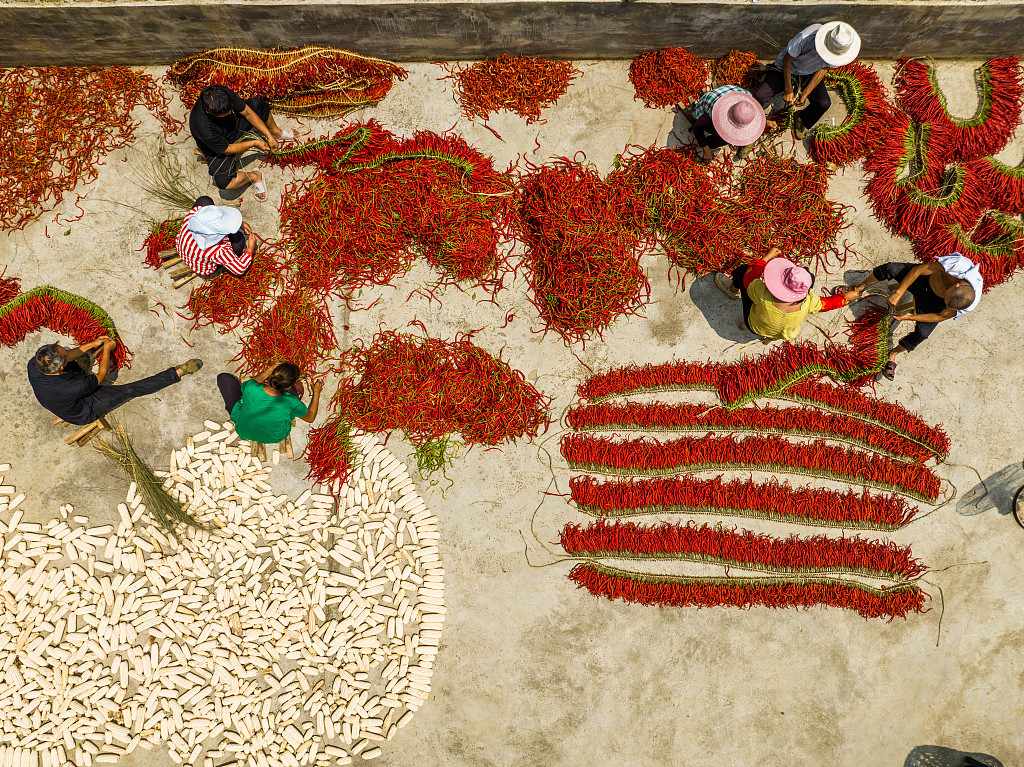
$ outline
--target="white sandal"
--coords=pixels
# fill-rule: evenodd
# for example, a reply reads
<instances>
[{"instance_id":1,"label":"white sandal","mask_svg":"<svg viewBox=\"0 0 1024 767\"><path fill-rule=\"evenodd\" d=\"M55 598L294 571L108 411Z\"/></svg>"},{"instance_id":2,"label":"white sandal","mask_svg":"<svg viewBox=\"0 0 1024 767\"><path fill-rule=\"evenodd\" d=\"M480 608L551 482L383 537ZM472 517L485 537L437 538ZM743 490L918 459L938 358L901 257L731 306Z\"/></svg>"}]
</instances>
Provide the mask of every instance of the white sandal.
<instances>
[{"instance_id":1,"label":"white sandal","mask_svg":"<svg viewBox=\"0 0 1024 767\"><path fill-rule=\"evenodd\" d=\"M278 139L281 141L286 141L290 142L295 140L294 130L285 128L287 129L282 129L280 138Z\"/></svg>"},{"instance_id":2,"label":"white sandal","mask_svg":"<svg viewBox=\"0 0 1024 767\"><path fill-rule=\"evenodd\" d=\"M259 179L261 180L252 183L254 195L257 201L261 202L266 201L268 196L266 184L264 179Z\"/></svg>"}]
</instances>

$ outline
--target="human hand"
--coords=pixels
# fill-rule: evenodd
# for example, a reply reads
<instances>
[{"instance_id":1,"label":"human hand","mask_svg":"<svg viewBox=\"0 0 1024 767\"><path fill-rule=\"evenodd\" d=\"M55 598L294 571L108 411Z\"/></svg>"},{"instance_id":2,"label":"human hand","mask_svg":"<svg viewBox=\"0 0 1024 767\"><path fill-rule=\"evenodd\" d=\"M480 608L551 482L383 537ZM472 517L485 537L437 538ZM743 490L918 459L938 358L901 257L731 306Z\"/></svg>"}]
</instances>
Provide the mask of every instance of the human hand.
<instances>
[{"instance_id":1,"label":"human hand","mask_svg":"<svg viewBox=\"0 0 1024 767\"><path fill-rule=\"evenodd\" d=\"M263 140L255 140L253 144L254 148L267 152L271 151L271 149L267 142Z\"/></svg>"},{"instance_id":2,"label":"human hand","mask_svg":"<svg viewBox=\"0 0 1024 767\"><path fill-rule=\"evenodd\" d=\"M280 143L278 139L271 135L267 142L272 150L277 151L280 147Z\"/></svg>"},{"instance_id":3,"label":"human hand","mask_svg":"<svg viewBox=\"0 0 1024 767\"><path fill-rule=\"evenodd\" d=\"M893 293L889 296L887 300L889 305L893 307L897 306L901 299L903 294L898 291Z\"/></svg>"},{"instance_id":4,"label":"human hand","mask_svg":"<svg viewBox=\"0 0 1024 767\"><path fill-rule=\"evenodd\" d=\"M322 380L317 380L312 383L312 389L315 394L319 394L323 388L324 384Z\"/></svg>"},{"instance_id":5,"label":"human hand","mask_svg":"<svg viewBox=\"0 0 1024 767\"><path fill-rule=\"evenodd\" d=\"M247 235L251 234L252 232L251 226L244 222L243 221L242 227L242 231Z\"/></svg>"},{"instance_id":6,"label":"human hand","mask_svg":"<svg viewBox=\"0 0 1024 767\"><path fill-rule=\"evenodd\" d=\"M844 298L847 304L854 302L860 298L860 288L855 288L843 294Z\"/></svg>"},{"instance_id":7,"label":"human hand","mask_svg":"<svg viewBox=\"0 0 1024 767\"><path fill-rule=\"evenodd\" d=\"M794 107L802 107L806 102L806 95L802 93L792 102Z\"/></svg>"},{"instance_id":8,"label":"human hand","mask_svg":"<svg viewBox=\"0 0 1024 767\"><path fill-rule=\"evenodd\" d=\"M117 341L114 339L109 337L105 337L103 343L105 349L113 350L117 344Z\"/></svg>"},{"instance_id":9,"label":"human hand","mask_svg":"<svg viewBox=\"0 0 1024 767\"><path fill-rule=\"evenodd\" d=\"M84 352L88 352L94 349L101 347L109 338L109 336L102 336L94 340L85 344L81 345L80 349Z\"/></svg>"},{"instance_id":10,"label":"human hand","mask_svg":"<svg viewBox=\"0 0 1024 767\"><path fill-rule=\"evenodd\" d=\"M793 104L795 97L794 91L787 89L783 95L784 102L787 104Z\"/></svg>"}]
</instances>

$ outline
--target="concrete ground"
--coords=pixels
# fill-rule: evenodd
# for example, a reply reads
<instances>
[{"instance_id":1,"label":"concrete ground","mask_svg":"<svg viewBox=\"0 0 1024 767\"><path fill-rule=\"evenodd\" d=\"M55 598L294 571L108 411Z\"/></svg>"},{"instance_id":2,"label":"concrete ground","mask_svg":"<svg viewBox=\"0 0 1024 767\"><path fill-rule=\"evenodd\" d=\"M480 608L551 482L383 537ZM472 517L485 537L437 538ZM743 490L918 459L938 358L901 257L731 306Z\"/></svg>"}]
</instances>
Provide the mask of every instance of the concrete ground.
<instances>
[{"instance_id":1,"label":"concrete ground","mask_svg":"<svg viewBox=\"0 0 1024 767\"><path fill-rule=\"evenodd\" d=\"M557 454L557 424L540 441L464 454L449 473L452 485L417 485L441 521L441 550L447 572L448 614L431 699L386 749L379 763L399 767L613 764L622 767L685 765L836 767L957 764L926 745L989 754L1008 766L1024 762L1024 637L1019 556L1024 534L1009 515L1010 496L1024 481L1015 420L1024 409L1015 340L1024 332L1023 287L1013 280L992 290L969 318L943 325L923 349L902 361L896 382L879 390L949 430L953 448L940 473L960 491L957 501L892 536L930 566L931 612L886 624L832 608L804 611L660 609L595 600L564 578L571 564L554 562L529 532L533 514L539 540L553 541L563 523L588 521L563 499L542 494L553 481L566 493L569 475ZM214 380L238 351L237 338L208 328L188 334L186 322L162 312L185 301L164 275L143 268L138 251L150 220L168 213L137 186L163 142L148 115L132 148L108 157L97 181L85 189L83 220L54 225L52 212L24 230L0 238L0 262L27 289L46 282L94 299L109 311L136 358L127 381L193 356L205 359L205 370L165 392L122 409L141 450L159 463L206 419L223 415ZM653 291L645 316L621 320L601 340L570 351L552 334L544 338L521 279L500 295L501 310L452 289L439 307L409 293L432 276L423 264L383 291L375 308L337 319L351 328L342 338L370 338L380 323L399 329L415 317L440 338L480 327L475 343L503 356L553 398L555 417L570 403L587 369L682 358L731 360L740 356L739 344L715 331L738 322L737 307L703 280L678 290L666 280L667 260L652 256L645 261ZM545 116L546 124L530 126L514 115L497 115L490 123L503 139L462 118L435 65L417 64L379 107L365 112L399 134L456 127L470 142L506 164L522 154L532 163L581 151L605 173L626 145L665 144L673 128L672 112L645 109L626 78L628 62L579 63L585 74ZM34 348L53 337L44 331L15 349L0 349L5 397L0 412L8 430L0 460L15 465L7 480L29 494L26 518L44 522L68 501L96 520L114 520L125 485L93 450L65 448L60 433L32 398L23 367ZM860 170L851 168L833 179L829 197L856 207L845 235L858 253L846 267L862 270L884 260L911 260L910 243L890 237L869 213ZM957 113L974 113L972 64L941 64L940 79ZM246 194L241 205L247 220L268 237L276 231L277 209ZM169 765L166 751L134 753L124 764ZM282 491L298 492L305 467L299 462L274 474L289 477ZM270 199L276 200L291 171L269 170ZM193 145L180 137L168 151L188 163ZM1000 157L1016 164L1024 149L1024 133ZM331 125L310 122L300 130L323 134ZM500 329L506 310L515 310L518 319ZM830 286L842 280L838 273L818 277ZM296 449L305 442L305 426L296 429ZM977 474L986 479L988 494L979 493Z\"/></svg>"}]
</instances>

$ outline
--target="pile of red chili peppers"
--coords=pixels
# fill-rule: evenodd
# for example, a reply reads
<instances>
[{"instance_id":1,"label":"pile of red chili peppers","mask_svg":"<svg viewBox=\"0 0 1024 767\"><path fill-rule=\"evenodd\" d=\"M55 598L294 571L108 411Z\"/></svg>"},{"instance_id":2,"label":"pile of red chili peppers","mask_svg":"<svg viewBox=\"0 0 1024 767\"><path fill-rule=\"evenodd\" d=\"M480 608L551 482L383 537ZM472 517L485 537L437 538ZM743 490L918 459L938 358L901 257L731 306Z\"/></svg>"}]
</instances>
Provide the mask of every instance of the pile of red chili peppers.
<instances>
[{"instance_id":1,"label":"pile of red chili peppers","mask_svg":"<svg viewBox=\"0 0 1024 767\"><path fill-rule=\"evenodd\" d=\"M540 119L541 110L554 104L567 90L573 79L583 74L569 61L503 54L499 57L464 66L440 64L449 74L439 79L453 81L456 99L467 119L479 118L486 121L491 114L505 110L525 117L528 125Z\"/></svg>"},{"instance_id":2,"label":"pile of red chili peppers","mask_svg":"<svg viewBox=\"0 0 1024 767\"><path fill-rule=\"evenodd\" d=\"M73 338L79 345L91 342L103 336L109 336L117 341L112 354L112 362L118 369L129 366L132 354L120 339L112 320L102 308L88 300L60 289L44 285L21 294L17 278L0 279L0 345L13 346L23 341L28 334L45 327L59 334Z\"/></svg>"},{"instance_id":3,"label":"pile of red chili peppers","mask_svg":"<svg viewBox=\"0 0 1024 767\"><path fill-rule=\"evenodd\" d=\"M629 72L629 78L636 91L635 99L642 99L647 107L657 108L679 104L685 105L697 98L704 90L708 77L708 64L685 49L676 47L669 47L654 51L645 52L632 61Z\"/></svg>"},{"instance_id":4,"label":"pile of red chili peppers","mask_svg":"<svg viewBox=\"0 0 1024 767\"><path fill-rule=\"evenodd\" d=\"M247 336L243 339L241 351L235 360L240 360L239 370L245 375L254 376L260 374L270 365L283 362L290 362L298 366L305 376L316 376L326 372L322 367L337 344L327 303L296 286L289 286L270 308L259 313L253 320Z\"/></svg>"},{"instance_id":5,"label":"pile of red chili peppers","mask_svg":"<svg viewBox=\"0 0 1024 767\"><path fill-rule=\"evenodd\" d=\"M284 264L284 254L274 247L270 246L261 249L247 272L241 278L228 274L222 274L210 280L203 281L192 289L185 309L195 328L209 324L216 325L221 333L237 328L242 322L251 320L264 310L275 292L283 284Z\"/></svg>"},{"instance_id":6,"label":"pile of red chili peppers","mask_svg":"<svg viewBox=\"0 0 1024 767\"><path fill-rule=\"evenodd\" d=\"M131 120L132 110L141 103L154 114L168 133L175 133L181 124L169 116L167 99L152 76L123 67L48 67L0 69L0 229L20 229L60 203L65 195L81 182L96 179L101 158L111 151L125 147L133 141L138 122Z\"/></svg>"},{"instance_id":7,"label":"pile of red chili peppers","mask_svg":"<svg viewBox=\"0 0 1024 767\"><path fill-rule=\"evenodd\" d=\"M189 109L193 106L203 88L212 84L228 86L243 99L258 96L269 99L274 111L312 117L329 117L342 115L379 102L387 95L396 80L406 79L407 71L388 61L363 56L344 50L321 45L285 50L263 50L229 47L206 50L176 60L167 72L167 79L179 86L182 101Z\"/></svg>"},{"instance_id":8,"label":"pile of red chili peppers","mask_svg":"<svg viewBox=\"0 0 1024 767\"><path fill-rule=\"evenodd\" d=\"M731 50L726 54L710 63L710 73L712 82L716 87L727 84L735 85L752 90L757 82L759 73L758 58L754 52L743 52L736 50Z\"/></svg>"}]
</instances>

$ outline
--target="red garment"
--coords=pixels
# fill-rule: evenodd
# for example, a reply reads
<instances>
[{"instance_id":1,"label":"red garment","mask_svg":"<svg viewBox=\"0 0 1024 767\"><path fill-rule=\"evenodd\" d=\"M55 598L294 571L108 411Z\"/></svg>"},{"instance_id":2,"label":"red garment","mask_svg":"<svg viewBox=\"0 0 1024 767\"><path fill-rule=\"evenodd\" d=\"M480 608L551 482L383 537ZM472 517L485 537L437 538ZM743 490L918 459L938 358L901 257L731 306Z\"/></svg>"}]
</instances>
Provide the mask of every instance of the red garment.
<instances>
[{"instance_id":1,"label":"red garment","mask_svg":"<svg viewBox=\"0 0 1024 767\"><path fill-rule=\"evenodd\" d=\"M176 242L176 250L185 263L198 275L209 276L221 265L237 276L244 274L251 264L253 258L251 254L236 255L227 236L214 246L205 250L200 248L188 228L188 223L191 217L201 206L197 206L192 208L184 218Z\"/></svg>"},{"instance_id":2,"label":"red garment","mask_svg":"<svg viewBox=\"0 0 1024 767\"><path fill-rule=\"evenodd\" d=\"M767 263L766 259L756 259L749 266L743 278L744 289L748 289L750 285L754 280L762 277ZM846 301L842 293L837 295L821 297L822 307L821 312L825 312L841 308L846 305Z\"/></svg>"}]
</instances>

